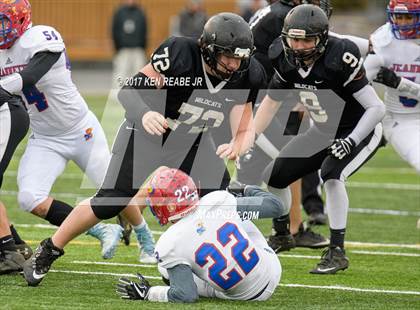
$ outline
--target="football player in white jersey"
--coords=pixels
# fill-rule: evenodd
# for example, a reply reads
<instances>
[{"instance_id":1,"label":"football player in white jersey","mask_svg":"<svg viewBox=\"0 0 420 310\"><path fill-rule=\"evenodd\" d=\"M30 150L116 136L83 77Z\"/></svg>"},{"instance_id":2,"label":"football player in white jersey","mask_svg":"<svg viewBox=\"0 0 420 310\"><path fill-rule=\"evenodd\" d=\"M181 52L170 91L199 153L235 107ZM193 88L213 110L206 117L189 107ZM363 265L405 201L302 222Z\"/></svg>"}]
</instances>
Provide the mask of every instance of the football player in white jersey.
<instances>
[{"instance_id":1,"label":"football player in white jersey","mask_svg":"<svg viewBox=\"0 0 420 310\"><path fill-rule=\"evenodd\" d=\"M26 0L5 1L0 0L0 87L2 91L21 96L27 107L30 118L31 133L26 150L20 162L18 173L18 184L19 188L18 201L22 209L47 220L54 225L59 226L73 209L68 204L50 197L50 190L56 179L64 170L69 160L74 161L99 188L110 160L110 153L105 135L98 120L90 110L71 79L70 64L66 55L64 42L59 32L52 27L40 25L32 27L30 3ZM122 226L114 224L98 224L87 232L101 241L103 258L111 258L122 235ZM146 261L155 261L153 257L154 244L151 234L137 207L131 206L125 213L133 226L142 245Z\"/></svg>"},{"instance_id":2,"label":"football player in white jersey","mask_svg":"<svg viewBox=\"0 0 420 310\"><path fill-rule=\"evenodd\" d=\"M259 217L283 216L289 212L278 198L256 186L243 186L243 196L237 198L227 191L214 191L199 199L199 194L193 180L182 171L161 166L152 176L150 180L140 191L138 196L152 211L160 224L174 223L158 240L155 253L158 260L158 266L165 282L170 282L169 286L152 286L139 274L137 283L122 277L117 285L117 291L123 299L134 299L161 302L195 302L200 296L205 297L235 300L248 300L263 301L269 299L274 292L281 278L281 266L277 256L267 243L263 235L249 219L247 211L259 212Z\"/></svg>"},{"instance_id":3,"label":"football player in white jersey","mask_svg":"<svg viewBox=\"0 0 420 310\"><path fill-rule=\"evenodd\" d=\"M384 100L386 107L386 115L383 121L384 135L401 157L420 173L420 0L390 0L387 10L389 22L382 26L372 34L371 39L373 50L366 59L365 66L369 80L373 80L386 86Z\"/></svg>"}]
</instances>

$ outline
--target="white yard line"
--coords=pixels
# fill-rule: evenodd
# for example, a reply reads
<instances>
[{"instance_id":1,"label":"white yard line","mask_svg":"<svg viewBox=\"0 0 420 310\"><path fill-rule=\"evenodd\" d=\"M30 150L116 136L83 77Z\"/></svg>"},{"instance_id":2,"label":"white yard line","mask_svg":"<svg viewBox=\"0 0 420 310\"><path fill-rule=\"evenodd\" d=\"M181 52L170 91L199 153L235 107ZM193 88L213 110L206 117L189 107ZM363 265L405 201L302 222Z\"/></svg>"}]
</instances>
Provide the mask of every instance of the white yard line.
<instances>
[{"instance_id":1,"label":"white yard line","mask_svg":"<svg viewBox=\"0 0 420 310\"><path fill-rule=\"evenodd\" d=\"M374 289L370 289L350 287L340 286L319 286L315 285L295 284L285 284L281 283L278 285L282 287L301 288L317 289L338 290L354 292L371 293L392 294L415 295L420 295L420 291L404 291L396 290ZM79 271L69 270L51 270L49 272L74 274L89 275L113 276L118 277L131 277L135 278L137 276L133 274L118 273L98 272ZM160 280L162 277L142 275L148 279L153 279Z\"/></svg>"},{"instance_id":2,"label":"white yard line","mask_svg":"<svg viewBox=\"0 0 420 310\"><path fill-rule=\"evenodd\" d=\"M377 167L363 167L356 173L368 173L377 174L379 173L384 174L388 173L395 174L410 174L415 175L418 173L412 168L397 168Z\"/></svg>"},{"instance_id":3,"label":"white yard line","mask_svg":"<svg viewBox=\"0 0 420 310\"><path fill-rule=\"evenodd\" d=\"M416 249L420 249L420 244L407 244L385 243L380 243L364 242L350 241L346 241L345 243L346 247L386 247L403 248ZM14 224L15 227L33 228L48 229L57 229L57 227L52 225L46 224ZM153 235L162 235L164 231L156 231L152 230ZM80 244L90 244L92 243L81 241L77 241L79 245ZM32 241L35 242L39 242L37 241Z\"/></svg>"},{"instance_id":4,"label":"white yard line","mask_svg":"<svg viewBox=\"0 0 420 310\"><path fill-rule=\"evenodd\" d=\"M420 253L412 253L390 252L373 251L353 250L347 250L346 252L348 253L364 255L370 255L387 256L391 256L410 257L420 257ZM320 256L307 255L295 254L287 254L281 253L277 255L281 258L285 257L286 258L294 258L313 259L320 259Z\"/></svg>"},{"instance_id":5,"label":"white yard line","mask_svg":"<svg viewBox=\"0 0 420 310\"><path fill-rule=\"evenodd\" d=\"M419 184L415 184L393 183L383 183L361 182L352 182L348 181L350 182L346 182L346 187L353 188L359 188L378 189L382 189L403 190L409 190L418 191L420 190L420 186Z\"/></svg>"},{"instance_id":6,"label":"white yard line","mask_svg":"<svg viewBox=\"0 0 420 310\"><path fill-rule=\"evenodd\" d=\"M86 261L80 261L76 260L71 262L73 264L93 265L99 265L112 266L131 267L151 268L156 268L156 265L154 264L132 264L122 263L110 262L106 262Z\"/></svg>"},{"instance_id":7,"label":"white yard line","mask_svg":"<svg viewBox=\"0 0 420 310\"><path fill-rule=\"evenodd\" d=\"M349 208L349 212L353 213L372 214L382 215L403 216L420 216L420 212L413 211L397 210L374 209L356 208Z\"/></svg>"},{"instance_id":8,"label":"white yard line","mask_svg":"<svg viewBox=\"0 0 420 310\"><path fill-rule=\"evenodd\" d=\"M391 294L395 294L416 295L420 295L420 291L404 291L394 290L372 289L367 289L350 287L338 286L319 286L315 285L293 284L284 284L280 283L279 286L287 287L300 288L324 289L331 290L353 291L354 292L376 293Z\"/></svg>"},{"instance_id":9,"label":"white yard line","mask_svg":"<svg viewBox=\"0 0 420 310\"><path fill-rule=\"evenodd\" d=\"M373 251L354 250L349 251L352 253L358 254L371 255L390 256L394 256L413 257L420 257L420 254L416 253L409 253L391 252Z\"/></svg>"},{"instance_id":10,"label":"white yard line","mask_svg":"<svg viewBox=\"0 0 420 310\"><path fill-rule=\"evenodd\" d=\"M61 273L77 274L86 275L104 275L108 276L127 277L136 277L136 275L134 274L122 274L118 273L100 272L92 272L84 271L66 270L50 270L50 272ZM145 278L150 279L158 279L158 280L162 279L161 277L153 276L146 276L144 275Z\"/></svg>"}]
</instances>

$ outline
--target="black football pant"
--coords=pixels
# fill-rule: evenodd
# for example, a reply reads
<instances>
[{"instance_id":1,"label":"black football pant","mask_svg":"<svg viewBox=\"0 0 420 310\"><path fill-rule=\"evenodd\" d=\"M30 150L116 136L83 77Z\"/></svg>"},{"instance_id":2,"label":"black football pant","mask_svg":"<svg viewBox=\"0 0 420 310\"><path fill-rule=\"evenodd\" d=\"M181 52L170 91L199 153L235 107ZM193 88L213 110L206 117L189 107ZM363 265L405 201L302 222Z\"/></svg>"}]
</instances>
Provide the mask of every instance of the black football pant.
<instances>
[{"instance_id":1,"label":"black football pant","mask_svg":"<svg viewBox=\"0 0 420 310\"><path fill-rule=\"evenodd\" d=\"M18 145L26 135L29 127L29 117L25 109L20 105L16 105L5 103L0 106L0 189L3 181L3 176Z\"/></svg>"}]
</instances>

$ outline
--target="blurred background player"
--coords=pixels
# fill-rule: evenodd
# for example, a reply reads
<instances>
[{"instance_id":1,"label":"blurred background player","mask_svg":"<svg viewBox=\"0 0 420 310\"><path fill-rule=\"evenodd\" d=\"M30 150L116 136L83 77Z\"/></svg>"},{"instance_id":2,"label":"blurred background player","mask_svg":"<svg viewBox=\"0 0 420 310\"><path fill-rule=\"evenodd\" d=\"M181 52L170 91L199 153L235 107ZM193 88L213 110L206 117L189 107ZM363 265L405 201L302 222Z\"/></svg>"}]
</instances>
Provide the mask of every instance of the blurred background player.
<instances>
[{"instance_id":1,"label":"blurred background player","mask_svg":"<svg viewBox=\"0 0 420 310\"><path fill-rule=\"evenodd\" d=\"M172 18L171 23L171 27L170 31L173 36L182 36L187 37L198 40L203 32L204 26L207 20L207 15L203 6L203 0L187 0L185 8L176 16Z\"/></svg>"},{"instance_id":2,"label":"blurred background player","mask_svg":"<svg viewBox=\"0 0 420 310\"><path fill-rule=\"evenodd\" d=\"M57 178L64 170L69 160L73 160L98 188L102 182L110 157L107 141L101 126L96 117L90 110L71 79L70 64L66 56L64 43L58 31L52 27L39 25L32 27L30 3L25 0L16 2L0 1L1 22L4 28L2 38L0 59L4 65L3 71L5 74L0 81L1 90L22 97L28 109L32 133L29 138L28 144L19 164L18 175L18 184L19 188L18 199L21 209L45 219L54 225L59 226L73 209L70 205L49 196L50 191ZM88 233L101 241L103 258L109 258L113 256L122 234L122 226L115 224L100 224L89 229ZM127 217L134 226L138 239L142 242L141 246L145 261L154 261L152 254L154 247L152 236L139 210L133 206L126 210Z\"/></svg>"},{"instance_id":3,"label":"blurred background player","mask_svg":"<svg viewBox=\"0 0 420 310\"><path fill-rule=\"evenodd\" d=\"M117 83L136 74L140 68L144 67L147 61L145 53L148 37L147 18L145 12L138 4L136 0L123 0L121 4L114 13L112 20L112 40L116 53L113 60L113 84L112 89L118 89L122 86Z\"/></svg>"},{"instance_id":4,"label":"blurred background player","mask_svg":"<svg viewBox=\"0 0 420 310\"><path fill-rule=\"evenodd\" d=\"M3 176L18 145L25 136L29 127L29 118L24 108L24 104L20 98L12 95L0 88L0 189L3 182ZM25 243L21 239L14 228L9 222L4 204L0 200L0 275L3 274L22 271L25 259L32 254L31 248ZM0 23L0 36L4 39L5 28Z\"/></svg>"},{"instance_id":5,"label":"blurred background player","mask_svg":"<svg viewBox=\"0 0 420 310\"><path fill-rule=\"evenodd\" d=\"M178 167L200 183L200 194L204 195L209 192L220 189L224 189L229 185L230 177L223 159L234 160L244 153L252 145L255 134L253 125L252 104L256 99L257 93L265 81L265 75L262 67L251 55L254 47L252 33L247 23L238 15L231 13L220 13L210 18L205 27L200 41L182 37L171 37L162 43L154 52L149 63L133 78L133 83L127 83L119 93L119 99L126 112L126 118L120 128L114 143L111 161L101 188L92 199L79 205L66 220L53 237L44 240L30 260L25 264L24 273L28 284L34 286L39 284L55 259L64 254L63 249L68 242L100 221L117 215L128 205L148 176L158 167L164 165ZM229 122L233 139L216 147L212 135L213 129L221 126L225 122ZM188 79L196 84L191 87L176 84L172 85L171 81L179 83Z\"/></svg>"},{"instance_id":6,"label":"blurred background player","mask_svg":"<svg viewBox=\"0 0 420 310\"><path fill-rule=\"evenodd\" d=\"M393 147L399 155L420 173L420 52L420 0L391 0L387 8L388 22L371 35L372 50L365 62L368 79L386 85L384 99L386 107L386 114L383 122L385 138Z\"/></svg>"},{"instance_id":7,"label":"blurred background player","mask_svg":"<svg viewBox=\"0 0 420 310\"><path fill-rule=\"evenodd\" d=\"M117 286L117 292L122 298L160 302L195 302L200 297L218 298L231 300L256 301L268 300L274 292L280 281L281 275L281 266L277 256L268 245L263 235L251 221L246 219L248 212L258 212L260 218L285 216L289 211L277 197L255 186L245 186L241 197L236 198L227 191L214 191L199 199L198 190L193 180L180 170L161 167L152 176L149 183L139 191L138 197L143 200L143 205L148 205L161 225L172 224L161 236L156 246L156 256L159 261L159 270L169 286L150 286L143 276L138 273L139 283L121 277ZM181 200L175 195L177 191L185 191L185 199Z\"/></svg>"},{"instance_id":8,"label":"blurred background player","mask_svg":"<svg viewBox=\"0 0 420 310\"><path fill-rule=\"evenodd\" d=\"M325 250L318 265L310 272L317 274L333 274L348 267L348 259L345 255L344 241L349 203L345 185L346 179L358 169L374 154L380 143L382 134L381 120L385 112L385 108L373 89L368 83L358 47L351 40L336 38L328 35L329 25L328 18L324 11L317 6L307 4L294 7L286 16L281 37L274 41L270 48L269 54L276 71L269 85L268 92L256 114L255 123L257 135L265 130L282 103L285 93L280 90L286 90L297 89L294 93L296 100L300 99L309 111L314 124L304 133L293 138L280 152L278 156L264 171L264 180L268 180L268 187L271 192L279 195L286 204L289 198L288 187L292 182L309 173L320 169L326 193L326 205L328 212L331 239L329 248ZM287 233L287 220L278 219L273 222L274 233L271 237L271 247L275 244L273 240ZM331 90L337 97L331 98ZM331 145L331 137L336 138ZM340 102L345 104L339 109Z\"/></svg>"}]
</instances>

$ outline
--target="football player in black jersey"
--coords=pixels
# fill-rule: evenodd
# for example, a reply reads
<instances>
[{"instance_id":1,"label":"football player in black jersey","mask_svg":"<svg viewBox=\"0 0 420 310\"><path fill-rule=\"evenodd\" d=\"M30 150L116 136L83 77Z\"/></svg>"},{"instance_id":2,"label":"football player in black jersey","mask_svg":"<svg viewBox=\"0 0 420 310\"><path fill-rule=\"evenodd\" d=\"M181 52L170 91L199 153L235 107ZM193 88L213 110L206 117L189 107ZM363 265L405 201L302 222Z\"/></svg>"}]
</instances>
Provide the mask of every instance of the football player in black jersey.
<instances>
[{"instance_id":1,"label":"football player in black jersey","mask_svg":"<svg viewBox=\"0 0 420 310\"><path fill-rule=\"evenodd\" d=\"M294 247L320 248L328 246L329 240L320 234L313 232L310 226L304 225L301 213L301 204L308 215L308 225L326 225L327 217L324 211L324 204L321 196L319 175L317 171L307 175L290 185L292 193L292 203L290 215L290 229L291 235L285 236L283 240L276 240L282 243L280 247L276 246L280 251L289 250ZM310 3L320 6L328 16L332 13L332 8L329 0L313 0L309 1L301 0L288 1L284 0L272 1L272 4L256 13L251 21L250 26L254 35L254 42L256 47L255 56L264 67L269 78L274 74L274 69L268 55L268 49L272 42L281 35L284 19L289 11L297 5ZM278 132L281 127L277 115L264 133L260 135L253 148L244 156L240 160L237 173L238 180L246 184L259 184L261 180L258 172L277 156L279 150L284 146ZM299 105L297 104L288 121L287 130L289 134L294 134L301 124L307 126L309 125L308 118L304 117ZM279 115L283 111L278 111Z\"/></svg>"},{"instance_id":2,"label":"football player in black jersey","mask_svg":"<svg viewBox=\"0 0 420 310\"><path fill-rule=\"evenodd\" d=\"M319 7L312 5L301 5L292 9L286 17L281 37L271 44L269 55L276 71L269 85L268 93L257 112L255 119L256 132L261 134L268 125L281 104L285 104L288 97L295 97L303 103L314 124L308 131L295 137L281 150L279 156L264 170L264 178L268 183L269 189L287 199L288 185L310 172L320 169L326 193L326 207L328 211L331 238L329 247L323 254L320 262L310 273L323 274L332 274L348 268L348 261L344 251L344 238L349 204L344 181L371 157L379 146L382 134L382 127L380 123L385 111L383 104L367 81L359 50L355 44L348 40L334 37L328 35L329 26L327 16ZM285 219L280 218L273 221L274 234L270 238L270 243L275 244L275 239L285 232Z\"/></svg>"},{"instance_id":3,"label":"football player in black jersey","mask_svg":"<svg viewBox=\"0 0 420 310\"><path fill-rule=\"evenodd\" d=\"M285 236L283 240L275 239L278 244L272 245L281 251L290 249L295 246L299 247L320 248L329 245L329 240L320 234L314 232L302 222L301 203L308 216L307 222L311 225L319 225L326 224L327 217L324 211L324 207L320 189L320 180L318 171L306 175L289 186L292 192L292 203L290 215L290 227L291 235ZM285 16L293 7L302 3L309 3L317 5L326 13L328 17L332 14L332 8L329 0L293 1L278 0L273 2L270 6L259 11L251 22L251 27L255 40L257 59L264 65L269 77L275 72L268 55L268 49L273 40L280 36ZM260 134L253 148L239 160L238 179L242 182L248 184L261 183L258 172L270 161L276 157L284 142L278 134L281 128L279 117L283 112L284 107L278 111L264 134ZM290 114L287 124L286 130L288 134L292 135L296 133L300 126L309 126L308 118L302 112L302 105L298 104ZM347 38L356 43L363 55L368 54L368 40L358 37L329 32L329 35L341 38Z\"/></svg>"},{"instance_id":4,"label":"football player in black jersey","mask_svg":"<svg viewBox=\"0 0 420 310\"><path fill-rule=\"evenodd\" d=\"M35 286L39 284L55 259L64 254L63 248L71 240L101 220L113 217L129 204L147 177L158 167L164 165L179 169L190 175L200 187L200 195L204 195L210 191L224 189L228 186L230 179L223 159L235 159L246 151L253 143L255 134L253 125L252 104L256 99L258 90L264 87L266 80L264 69L251 55L254 49L252 33L248 25L240 16L230 13L221 13L209 18L199 42L185 37L171 37L161 44L152 55L151 60L136 76L127 80L119 95L119 99L126 111L126 119L121 126L114 143L112 158L103 185L94 197L78 206L58 229L54 236L43 241L32 258L25 263L24 274L29 285ZM224 123L229 121L233 139L216 147L212 135L213 130ZM188 192L179 192L179 199L187 199Z\"/></svg>"},{"instance_id":5,"label":"football player in black jersey","mask_svg":"<svg viewBox=\"0 0 420 310\"><path fill-rule=\"evenodd\" d=\"M0 88L0 189L2 184L4 174L17 147L28 131L29 125L29 117L24 107L24 104L20 97L12 95ZM26 257L31 255L32 251L29 246L21 240L15 229L10 224L8 220L4 204L0 200L0 275L3 274L22 271L23 265Z\"/></svg>"}]
</instances>

